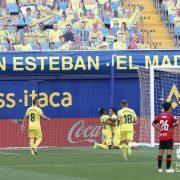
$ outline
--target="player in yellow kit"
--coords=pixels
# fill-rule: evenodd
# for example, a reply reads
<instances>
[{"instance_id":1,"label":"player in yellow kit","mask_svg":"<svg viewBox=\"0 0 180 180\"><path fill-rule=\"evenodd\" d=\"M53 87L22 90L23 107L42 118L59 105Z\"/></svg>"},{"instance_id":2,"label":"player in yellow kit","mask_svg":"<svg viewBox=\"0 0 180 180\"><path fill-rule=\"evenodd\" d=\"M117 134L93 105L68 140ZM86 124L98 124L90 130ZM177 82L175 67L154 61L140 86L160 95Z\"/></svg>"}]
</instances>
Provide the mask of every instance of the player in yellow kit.
<instances>
[{"instance_id":1,"label":"player in yellow kit","mask_svg":"<svg viewBox=\"0 0 180 180\"><path fill-rule=\"evenodd\" d=\"M102 135L104 136L104 140L102 144L96 143L94 145L94 149L96 149L98 147L104 149L110 149L112 144L112 128L110 124L110 116L105 114L105 110L104 108L100 108L99 110L100 116L100 120L102 127Z\"/></svg>"},{"instance_id":2,"label":"player in yellow kit","mask_svg":"<svg viewBox=\"0 0 180 180\"><path fill-rule=\"evenodd\" d=\"M28 128L29 134L30 143L31 153L33 155L37 155L37 148L40 144L42 140L42 135L41 126L40 122L41 118L46 120L50 120L49 118L44 115L42 111L39 107L39 101L36 97L33 101L33 103L32 107L28 108L26 112L25 116L22 122L21 130L24 131L25 127L24 124L26 120L29 120L29 130Z\"/></svg>"},{"instance_id":3,"label":"player in yellow kit","mask_svg":"<svg viewBox=\"0 0 180 180\"><path fill-rule=\"evenodd\" d=\"M133 124L137 121L137 117L136 114L133 109L128 108L128 102L125 100L124 99L121 103L121 105L122 109L118 111L118 117L120 121L121 136L122 144L121 148L122 150L122 154L124 159L127 160L127 152L128 150L128 155L131 155L131 151L133 138Z\"/></svg>"},{"instance_id":4,"label":"player in yellow kit","mask_svg":"<svg viewBox=\"0 0 180 180\"><path fill-rule=\"evenodd\" d=\"M110 120L113 124L112 126L113 136L113 143L114 149L119 149L120 141L121 141L120 126L118 118L116 114L116 112L114 108L110 108L109 110Z\"/></svg>"}]
</instances>

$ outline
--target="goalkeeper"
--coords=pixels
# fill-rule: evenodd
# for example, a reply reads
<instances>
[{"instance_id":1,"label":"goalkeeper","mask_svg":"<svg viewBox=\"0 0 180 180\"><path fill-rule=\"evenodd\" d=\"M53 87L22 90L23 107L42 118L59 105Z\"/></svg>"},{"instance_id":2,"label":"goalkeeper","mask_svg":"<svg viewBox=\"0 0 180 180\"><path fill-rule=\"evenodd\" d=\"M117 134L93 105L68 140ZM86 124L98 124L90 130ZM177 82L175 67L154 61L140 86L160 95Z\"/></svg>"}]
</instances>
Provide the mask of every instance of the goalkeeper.
<instances>
[{"instance_id":1,"label":"goalkeeper","mask_svg":"<svg viewBox=\"0 0 180 180\"><path fill-rule=\"evenodd\" d=\"M32 107L28 108L26 112L25 116L22 122L21 130L24 131L25 128L24 124L26 120L29 120L29 134L30 144L31 154L33 155L37 155L37 149L36 149L40 144L42 140L42 134L40 120L41 118L46 120L50 120L49 118L44 115L42 111L39 107L39 101L36 97L33 101L33 103Z\"/></svg>"},{"instance_id":2,"label":"goalkeeper","mask_svg":"<svg viewBox=\"0 0 180 180\"><path fill-rule=\"evenodd\" d=\"M94 149L96 149L98 147L102 149L110 149L112 144L112 129L111 124L109 120L110 120L110 116L105 114L105 110L104 108L100 108L99 110L100 116L100 120L102 127L102 135L104 136L104 140L102 144L95 143L94 145Z\"/></svg>"}]
</instances>

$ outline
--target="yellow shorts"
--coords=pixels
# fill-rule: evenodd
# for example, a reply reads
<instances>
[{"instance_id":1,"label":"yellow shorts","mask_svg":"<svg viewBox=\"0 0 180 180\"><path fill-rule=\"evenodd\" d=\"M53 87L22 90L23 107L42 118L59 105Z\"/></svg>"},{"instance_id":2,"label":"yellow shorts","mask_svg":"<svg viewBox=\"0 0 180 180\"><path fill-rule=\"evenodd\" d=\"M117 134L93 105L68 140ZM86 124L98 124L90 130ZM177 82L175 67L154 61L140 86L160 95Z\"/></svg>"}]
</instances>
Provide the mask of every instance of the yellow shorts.
<instances>
[{"instance_id":1,"label":"yellow shorts","mask_svg":"<svg viewBox=\"0 0 180 180\"><path fill-rule=\"evenodd\" d=\"M122 141L127 140L133 141L133 131L121 131L121 139Z\"/></svg>"},{"instance_id":2,"label":"yellow shorts","mask_svg":"<svg viewBox=\"0 0 180 180\"><path fill-rule=\"evenodd\" d=\"M33 130L29 129L29 138L42 138L42 133L41 129L31 129Z\"/></svg>"}]
</instances>

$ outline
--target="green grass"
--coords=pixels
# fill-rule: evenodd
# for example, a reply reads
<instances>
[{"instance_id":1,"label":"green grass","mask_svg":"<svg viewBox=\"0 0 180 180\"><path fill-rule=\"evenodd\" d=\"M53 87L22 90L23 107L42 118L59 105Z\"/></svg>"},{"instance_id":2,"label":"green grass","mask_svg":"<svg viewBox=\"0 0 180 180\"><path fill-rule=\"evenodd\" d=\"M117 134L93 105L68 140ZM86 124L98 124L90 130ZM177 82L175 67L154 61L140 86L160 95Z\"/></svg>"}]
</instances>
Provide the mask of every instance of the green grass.
<instances>
[{"instance_id":1,"label":"green grass","mask_svg":"<svg viewBox=\"0 0 180 180\"><path fill-rule=\"evenodd\" d=\"M157 149L155 148L139 148L133 151L133 155L129 158L127 162L124 162L121 157L121 154L119 150L94 150L91 148L50 148L48 149L42 149L38 151L38 156L30 156L28 150L6 150L0 151L0 180L67 180L87 180L85 179L102 180L120 179L125 180L157 180L161 179L166 180L176 180L180 178L180 171L173 174L165 174L167 173L159 174L157 171L156 163ZM175 156L174 157L174 161L178 161ZM174 162L173 166L175 169L176 165ZM165 162L163 166L165 170Z\"/></svg>"}]
</instances>

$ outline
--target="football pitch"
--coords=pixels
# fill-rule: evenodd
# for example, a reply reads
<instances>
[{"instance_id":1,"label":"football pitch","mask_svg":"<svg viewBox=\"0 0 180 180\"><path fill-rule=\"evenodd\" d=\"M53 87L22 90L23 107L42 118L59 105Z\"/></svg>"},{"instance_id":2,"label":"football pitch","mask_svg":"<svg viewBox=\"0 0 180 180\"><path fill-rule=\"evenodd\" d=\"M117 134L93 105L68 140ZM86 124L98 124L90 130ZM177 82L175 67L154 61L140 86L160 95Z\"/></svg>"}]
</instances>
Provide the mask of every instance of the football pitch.
<instances>
[{"instance_id":1,"label":"football pitch","mask_svg":"<svg viewBox=\"0 0 180 180\"><path fill-rule=\"evenodd\" d=\"M73 148L56 148L40 149L38 152L38 156L30 156L28 150L0 150L0 180L84 180L88 179L97 180L109 180L113 179L136 180L157 180L161 179L166 180L176 180L180 178L180 172L176 172L172 174L165 174L167 173L159 174L157 171L156 159L157 153L157 148L142 148L134 149L131 157L126 162L122 160L120 150L100 150L102 149L94 150L90 147L86 148L75 147ZM176 164L175 161L178 162L178 160L174 154L173 161L174 159L173 168L176 168ZM163 169L165 169L165 163L163 163Z\"/></svg>"}]
</instances>

